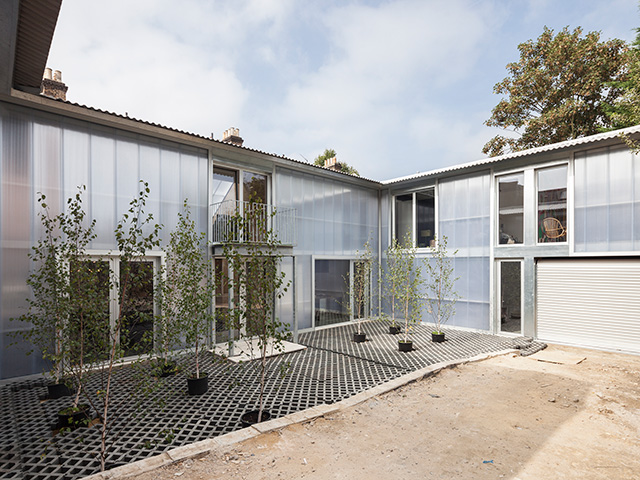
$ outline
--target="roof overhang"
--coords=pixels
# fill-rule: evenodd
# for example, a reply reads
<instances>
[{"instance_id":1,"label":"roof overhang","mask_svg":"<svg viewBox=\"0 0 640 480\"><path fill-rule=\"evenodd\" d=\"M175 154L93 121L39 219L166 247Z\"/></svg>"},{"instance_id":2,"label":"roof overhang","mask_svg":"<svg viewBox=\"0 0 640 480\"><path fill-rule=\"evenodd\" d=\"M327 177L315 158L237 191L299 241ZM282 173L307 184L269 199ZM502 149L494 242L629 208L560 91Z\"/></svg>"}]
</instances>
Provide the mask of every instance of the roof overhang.
<instances>
[{"instance_id":1,"label":"roof overhang","mask_svg":"<svg viewBox=\"0 0 640 480\"><path fill-rule=\"evenodd\" d=\"M36 94L40 93L40 87L61 5L62 0L2 0L0 11L0 36L3 40L0 45L0 88L2 93L9 94L12 88Z\"/></svg>"}]
</instances>

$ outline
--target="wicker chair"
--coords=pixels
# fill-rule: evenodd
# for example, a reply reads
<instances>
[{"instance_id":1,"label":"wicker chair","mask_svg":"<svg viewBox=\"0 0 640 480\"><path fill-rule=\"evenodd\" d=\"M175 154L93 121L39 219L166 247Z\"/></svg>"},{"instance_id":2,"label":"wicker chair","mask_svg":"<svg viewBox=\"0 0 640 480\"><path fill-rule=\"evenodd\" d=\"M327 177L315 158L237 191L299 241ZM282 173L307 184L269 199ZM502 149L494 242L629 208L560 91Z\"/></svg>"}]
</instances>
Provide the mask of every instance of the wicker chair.
<instances>
[{"instance_id":1,"label":"wicker chair","mask_svg":"<svg viewBox=\"0 0 640 480\"><path fill-rule=\"evenodd\" d=\"M555 240L566 236L567 232L565 228L562 224L557 218L551 217L547 217L542 220L542 229L544 234L544 238Z\"/></svg>"}]
</instances>

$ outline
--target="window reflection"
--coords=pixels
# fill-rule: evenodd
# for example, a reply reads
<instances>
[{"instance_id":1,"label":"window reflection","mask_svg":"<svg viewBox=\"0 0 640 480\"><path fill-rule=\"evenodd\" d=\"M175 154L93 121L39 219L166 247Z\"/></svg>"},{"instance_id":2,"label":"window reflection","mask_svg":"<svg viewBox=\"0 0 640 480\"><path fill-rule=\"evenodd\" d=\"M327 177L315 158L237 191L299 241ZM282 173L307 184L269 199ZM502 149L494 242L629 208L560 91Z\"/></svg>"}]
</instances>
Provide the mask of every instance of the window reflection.
<instances>
[{"instance_id":1,"label":"window reflection","mask_svg":"<svg viewBox=\"0 0 640 480\"><path fill-rule=\"evenodd\" d=\"M524 223L524 173L500 177L498 181L499 197L499 227L498 240L499 244L519 244L523 243Z\"/></svg>"},{"instance_id":2,"label":"window reflection","mask_svg":"<svg viewBox=\"0 0 640 480\"><path fill-rule=\"evenodd\" d=\"M543 169L537 171L538 212L538 242L542 243L557 242L567 242L567 165L563 166Z\"/></svg>"}]
</instances>

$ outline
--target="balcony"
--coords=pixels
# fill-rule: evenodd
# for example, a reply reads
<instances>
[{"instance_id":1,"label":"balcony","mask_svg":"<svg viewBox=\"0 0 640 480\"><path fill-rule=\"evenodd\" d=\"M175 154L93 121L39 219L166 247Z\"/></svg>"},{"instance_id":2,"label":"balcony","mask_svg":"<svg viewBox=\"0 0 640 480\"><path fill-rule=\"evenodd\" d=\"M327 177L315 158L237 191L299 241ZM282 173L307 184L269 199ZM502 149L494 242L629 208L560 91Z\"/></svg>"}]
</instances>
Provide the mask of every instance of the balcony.
<instances>
[{"instance_id":1,"label":"balcony","mask_svg":"<svg viewBox=\"0 0 640 480\"><path fill-rule=\"evenodd\" d=\"M280 245L293 247L296 243L295 214L296 210L292 208L278 207L273 205L232 200L210 205L212 222L211 229L210 242L213 246L228 243L238 243L242 244L259 243L264 240L264 225L271 229ZM234 219L238 213L250 221L244 223L244 229L239 229Z\"/></svg>"}]
</instances>

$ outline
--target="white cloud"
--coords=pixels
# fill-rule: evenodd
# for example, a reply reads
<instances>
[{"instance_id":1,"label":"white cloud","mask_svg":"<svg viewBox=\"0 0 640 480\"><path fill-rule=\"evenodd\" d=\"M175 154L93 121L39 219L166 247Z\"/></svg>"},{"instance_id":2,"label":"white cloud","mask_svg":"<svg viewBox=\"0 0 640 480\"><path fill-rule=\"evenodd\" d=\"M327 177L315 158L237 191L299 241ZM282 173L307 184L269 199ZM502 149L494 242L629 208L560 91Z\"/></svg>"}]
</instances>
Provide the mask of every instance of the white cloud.
<instances>
[{"instance_id":1,"label":"white cloud","mask_svg":"<svg viewBox=\"0 0 640 480\"><path fill-rule=\"evenodd\" d=\"M364 176L383 179L479 158L482 146L495 132L482 124L498 100L492 94L492 85L504 77L506 63L515 59L517 43L540 35L543 25L581 24L589 31L600 23L605 38L623 35L620 25L637 25L627 0L615 0L606 5L596 0L502 2L495 0L327 0L320 2L297 2L293 0L141 0L132 1L64 0L48 66L62 70L69 89L69 100L186 130L217 137L230 126L240 127L246 146L311 160L329 146L336 149L341 159L356 166Z\"/></svg>"}]
</instances>

